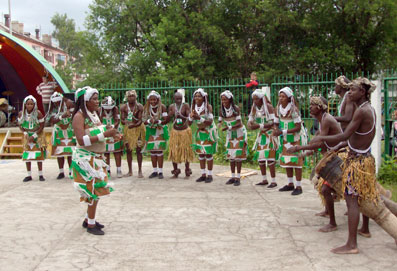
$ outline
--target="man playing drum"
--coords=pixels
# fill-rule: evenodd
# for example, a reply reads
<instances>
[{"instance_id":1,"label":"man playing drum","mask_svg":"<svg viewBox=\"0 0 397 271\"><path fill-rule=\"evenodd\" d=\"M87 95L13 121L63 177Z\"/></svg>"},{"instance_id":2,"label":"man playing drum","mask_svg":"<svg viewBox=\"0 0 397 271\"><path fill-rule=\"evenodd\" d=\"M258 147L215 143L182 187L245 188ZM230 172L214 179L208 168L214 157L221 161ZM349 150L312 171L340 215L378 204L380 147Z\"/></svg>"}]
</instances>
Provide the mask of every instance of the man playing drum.
<instances>
[{"instance_id":1,"label":"man playing drum","mask_svg":"<svg viewBox=\"0 0 397 271\"><path fill-rule=\"evenodd\" d=\"M353 116L353 118L343 133L335 135L323 136L318 136L313 139L313 143L322 142L329 144L337 144L343 141L347 141L349 148L348 155L344 162L342 167L343 173L342 179L344 192L348 210L348 217L349 233L347 243L343 246L332 249L332 252L338 254L354 254L359 253L357 246L357 230L360 212L359 207L364 204L368 205L372 204L379 205L379 193L376 185L375 162L373 157L370 153L370 147L375 135L375 129L376 117L375 112L369 102L370 95L375 89L375 85L370 82L367 78L356 78L350 85L350 89L348 103L356 103L358 107ZM380 222L380 226L386 226Z\"/></svg>"},{"instance_id":2,"label":"man playing drum","mask_svg":"<svg viewBox=\"0 0 397 271\"><path fill-rule=\"evenodd\" d=\"M321 96L312 96L310 99L310 114L318 120L319 124L319 129L316 136L324 136L341 134L342 130L339 124L332 115L327 113L328 106L327 105L327 100ZM325 211L315 215L324 216L328 214L330 219L329 224L319 229L320 232L329 232L337 230L337 226L335 218L334 205L334 193L337 198L339 196L327 181L321 178L320 179L317 185L317 188L323 203L325 206ZM329 151L336 150L346 145L346 142L341 142L338 144L329 144L320 142L314 143L311 141L307 146L294 146L287 150L292 153L304 150L310 150L303 153L305 156L313 154L315 150L320 150L323 154Z\"/></svg>"}]
</instances>

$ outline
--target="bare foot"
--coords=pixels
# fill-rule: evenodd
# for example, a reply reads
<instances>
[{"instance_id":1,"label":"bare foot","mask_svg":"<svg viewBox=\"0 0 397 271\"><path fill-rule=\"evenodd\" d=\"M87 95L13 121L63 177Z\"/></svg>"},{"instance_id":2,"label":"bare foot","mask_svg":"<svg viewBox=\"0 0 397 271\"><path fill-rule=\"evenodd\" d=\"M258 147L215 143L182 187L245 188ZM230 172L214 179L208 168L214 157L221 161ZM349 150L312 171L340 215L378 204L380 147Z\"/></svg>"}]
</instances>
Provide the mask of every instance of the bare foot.
<instances>
[{"instance_id":1,"label":"bare foot","mask_svg":"<svg viewBox=\"0 0 397 271\"><path fill-rule=\"evenodd\" d=\"M139 171L138 174L138 178L144 178L144 177L141 171Z\"/></svg>"},{"instance_id":2,"label":"bare foot","mask_svg":"<svg viewBox=\"0 0 397 271\"><path fill-rule=\"evenodd\" d=\"M184 179L189 179L191 177L189 176L185 176Z\"/></svg>"},{"instance_id":3,"label":"bare foot","mask_svg":"<svg viewBox=\"0 0 397 271\"><path fill-rule=\"evenodd\" d=\"M370 232L366 232L361 229L357 231L357 233L362 236L366 238L371 238L371 233Z\"/></svg>"},{"instance_id":4,"label":"bare foot","mask_svg":"<svg viewBox=\"0 0 397 271\"><path fill-rule=\"evenodd\" d=\"M331 250L332 253L339 254L358 254L359 252L358 248L351 248L351 247L347 245L343 245L345 246L338 247Z\"/></svg>"},{"instance_id":5,"label":"bare foot","mask_svg":"<svg viewBox=\"0 0 397 271\"><path fill-rule=\"evenodd\" d=\"M329 217L329 213L328 215L327 211L323 210L325 211L319 212L321 213L316 213L315 216L328 217Z\"/></svg>"},{"instance_id":6,"label":"bare foot","mask_svg":"<svg viewBox=\"0 0 397 271\"><path fill-rule=\"evenodd\" d=\"M344 214L346 217L348 215L348 211L347 210Z\"/></svg>"},{"instance_id":7,"label":"bare foot","mask_svg":"<svg viewBox=\"0 0 397 271\"><path fill-rule=\"evenodd\" d=\"M128 172L130 173L126 173L123 177L129 177L133 176L132 172Z\"/></svg>"},{"instance_id":8,"label":"bare foot","mask_svg":"<svg viewBox=\"0 0 397 271\"><path fill-rule=\"evenodd\" d=\"M337 226L336 225L328 224L324 226L317 231L321 232L325 232L323 233L335 231L337 230Z\"/></svg>"},{"instance_id":9,"label":"bare foot","mask_svg":"<svg viewBox=\"0 0 397 271\"><path fill-rule=\"evenodd\" d=\"M177 179L179 177L175 175L174 175L170 178L173 179Z\"/></svg>"}]
</instances>

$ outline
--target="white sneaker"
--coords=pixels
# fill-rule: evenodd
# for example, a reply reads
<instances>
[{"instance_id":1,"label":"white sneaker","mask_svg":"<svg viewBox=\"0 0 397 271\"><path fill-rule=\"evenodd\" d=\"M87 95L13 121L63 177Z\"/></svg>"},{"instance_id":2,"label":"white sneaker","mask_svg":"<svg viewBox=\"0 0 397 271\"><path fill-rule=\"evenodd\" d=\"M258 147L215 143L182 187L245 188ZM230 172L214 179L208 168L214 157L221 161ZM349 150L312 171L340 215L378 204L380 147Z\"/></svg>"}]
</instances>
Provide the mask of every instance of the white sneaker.
<instances>
[{"instance_id":1,"label":"white sneaker","mask_svg":"<svg viewBox=\"0 0 397 271\"><path fill-rule=\"evenodd\" d=\"M117 176L118 178L122 178L123 176L121 171L119 172L117 172Z\"/></svg>"}]
</instances>

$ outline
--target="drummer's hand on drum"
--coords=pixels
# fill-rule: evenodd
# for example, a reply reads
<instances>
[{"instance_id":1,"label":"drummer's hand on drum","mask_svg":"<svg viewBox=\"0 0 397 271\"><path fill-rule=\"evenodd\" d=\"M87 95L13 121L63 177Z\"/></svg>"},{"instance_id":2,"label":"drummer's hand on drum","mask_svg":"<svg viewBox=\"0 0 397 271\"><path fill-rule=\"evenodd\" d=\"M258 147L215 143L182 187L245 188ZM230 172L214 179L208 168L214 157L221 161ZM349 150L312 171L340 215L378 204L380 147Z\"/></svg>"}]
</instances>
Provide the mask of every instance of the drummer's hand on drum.
<instances>
[{"instance_id":1,"label":"drummer's hand on drum","mask_svg":"<svg viewBox=\"0 0 397 271\"><path fill-rule=\"evenodd\" d=\"M117 134L117 130L113 128L111 128L109 129L104 132L104 136L107 137L113 137Z\"/></svg>"},{"instance_id":2,"label":"drummer's hand on drum","mask_svg":"<svg viewBox=\"0 0 397 271\"><path fill-rule=\"evenodd\" d=\"M319 142L323 142L324 141L322 137L323 136L317 136L313 137L310 141L310 144L318 143Z\"/></svg>"}]
</instances>

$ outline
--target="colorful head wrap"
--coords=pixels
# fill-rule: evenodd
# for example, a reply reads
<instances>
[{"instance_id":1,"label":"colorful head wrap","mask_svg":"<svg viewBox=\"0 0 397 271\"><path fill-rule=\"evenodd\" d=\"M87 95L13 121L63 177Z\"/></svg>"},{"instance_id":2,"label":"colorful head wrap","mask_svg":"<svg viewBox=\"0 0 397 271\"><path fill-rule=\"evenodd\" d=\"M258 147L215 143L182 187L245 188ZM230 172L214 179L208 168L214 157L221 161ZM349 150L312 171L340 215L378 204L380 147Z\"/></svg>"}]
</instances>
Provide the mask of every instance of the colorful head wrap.
<instances>
[{"instance_id":1,"label":"colorful head wrap","mask_svg":"<svg viewBox=\"0 0 397 271\"><path fill-rule=\"evenodd\" d=\"M349 89L349 85L350 81L347 77L342 75L343 76L339 76L335 81L335 84L340 86L345 89Z\"/></svg>"},{"instance_id":2,"label":"colorful head wrap","mask_svg":"<svg viewBox=\"0 0 397 271\"><path fill-rule=\"evenodd\" d=\"M85 102L89 101L94 94L98 94L99 96L99 93L97 89L86 86L87 87L79 88L75 93L75 102L77 102L78 98L83 95L84 95L84 100Z\"/></svg>"},{"instance_id":3,"label":"colorful head wrap","mask_svg":"<svg viewBox=\"0 0 397 271\"><path fill-rule=\"evenodd\" d=\"M316 105L321 109L325 111L327 110L328 106L323 100L321 96L313 96L311 97L310 98L310 104L312 104Z\"/></svg>"},{"instance_id":4,"label":"colorful head wrap","mask_svg":"<svg viewBox=\"0 0 397 271\"><path fill-rule=\"evenodd\" d=\"M110 110L114 108L115 106L115 102L112 98L111 96L108 96L106 97L102 100L101 107L107 110Z\"/></svg>"}]
</instances>

